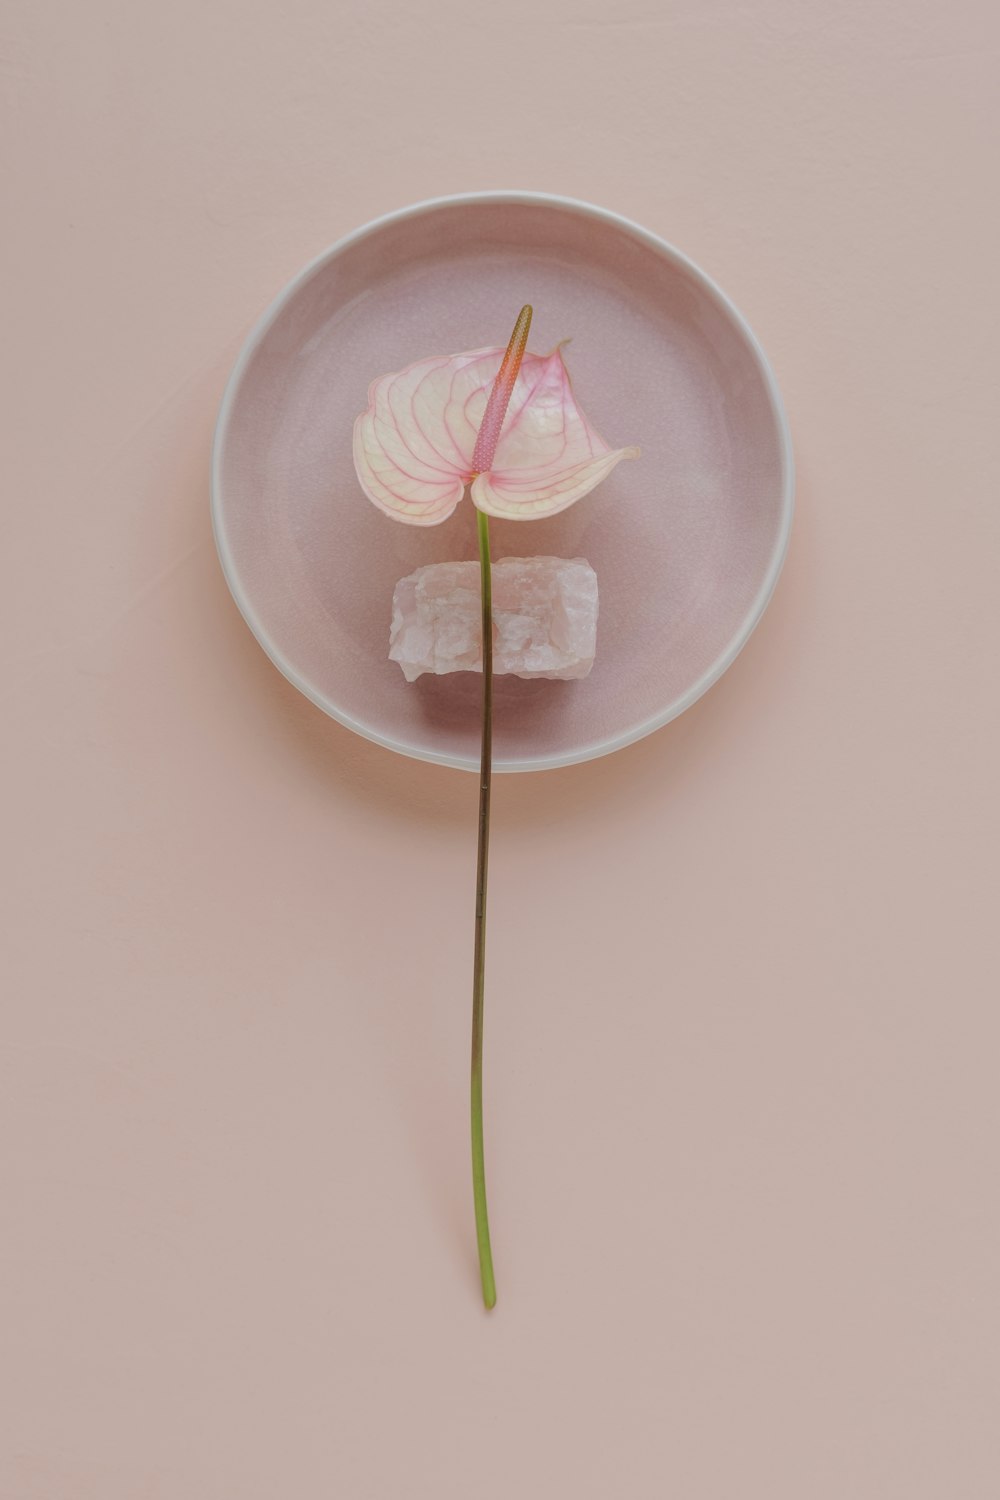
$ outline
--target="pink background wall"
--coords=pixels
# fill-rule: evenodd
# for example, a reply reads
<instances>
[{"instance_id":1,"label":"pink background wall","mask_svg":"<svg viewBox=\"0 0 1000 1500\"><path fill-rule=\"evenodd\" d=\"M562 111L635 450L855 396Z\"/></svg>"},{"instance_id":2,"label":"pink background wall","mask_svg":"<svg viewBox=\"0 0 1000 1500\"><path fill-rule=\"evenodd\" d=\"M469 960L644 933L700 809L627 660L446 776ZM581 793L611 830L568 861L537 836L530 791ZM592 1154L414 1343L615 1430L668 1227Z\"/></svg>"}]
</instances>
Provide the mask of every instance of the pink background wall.
<instances>
[{"instance_id":1,"label":"pink background wall","mask_svg":"<svg viewBox=\"0 0 1000 1500\"><path fill-rule=\"evenodd\" d=\"M995 1435L998 1347L996 841L997 15L987 0L908 4L606 0L260 3L7 0L4 53L5 371L3 918L0 1127L2 1500L271 1500L275 1497L681 1497L685 1500L992 1500L1000 1487ZM788 566L764 623L725 680L668 730L601 763L499 783L495 803L487 1055L491 1202L501 1302L491 1319L477 1305L465 1119L475 779L395 758L325 720L268 665L230 603L212 549L206 496L210 434L226 374L249 324L300 264L351 227L407 201L480 187L534 187L601 202L663 233L719 280L760 333L784 389L799 463L799 509Z\"/></svg>"}]
</instances>

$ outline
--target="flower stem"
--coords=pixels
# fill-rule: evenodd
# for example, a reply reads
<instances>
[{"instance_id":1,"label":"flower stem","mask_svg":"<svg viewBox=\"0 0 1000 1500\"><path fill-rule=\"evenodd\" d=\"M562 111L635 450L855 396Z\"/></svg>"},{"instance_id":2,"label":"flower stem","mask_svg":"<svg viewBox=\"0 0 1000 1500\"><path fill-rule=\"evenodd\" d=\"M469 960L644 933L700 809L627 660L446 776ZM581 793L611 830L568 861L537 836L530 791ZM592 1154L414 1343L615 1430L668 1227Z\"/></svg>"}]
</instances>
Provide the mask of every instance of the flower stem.
<instances>
[{"instance_id":1,"label":"flower stem","mask_svg":"<svg viewBox=\"0 0 1000 1500\"><path fill-rule=\"evenodd\" d=\"M476 508L481 577L483 707L475 929L471 1078L471 1129L474 1209L483 1299L487 1309L493 1309L496 1299L486 1195L483 1128L483 1014L485 963L485 932L492 762L493 672L492 587L488 515ZM472 457L472 480L490 470L507 409L519 372L532 319L532 306L525 305L519 314L487 401Z\"/></svg>"},{"instance_id":2,"label":"flower stem","mask_svg":"<svg viewBox=\"0 0 1000 1500\"><path fill-rule=\"evenodd\" d=\"M484 1304L488 1310L496 1304L496 1294L488 1220L485 1177L483 1119L483 1029L486 909L492 762L493 654L491 565L488 516L477 510L482 603L483 705L475 927L471 1073L471 1120L473 1191L478 1252Z\"/></svg>"}]
</instances>

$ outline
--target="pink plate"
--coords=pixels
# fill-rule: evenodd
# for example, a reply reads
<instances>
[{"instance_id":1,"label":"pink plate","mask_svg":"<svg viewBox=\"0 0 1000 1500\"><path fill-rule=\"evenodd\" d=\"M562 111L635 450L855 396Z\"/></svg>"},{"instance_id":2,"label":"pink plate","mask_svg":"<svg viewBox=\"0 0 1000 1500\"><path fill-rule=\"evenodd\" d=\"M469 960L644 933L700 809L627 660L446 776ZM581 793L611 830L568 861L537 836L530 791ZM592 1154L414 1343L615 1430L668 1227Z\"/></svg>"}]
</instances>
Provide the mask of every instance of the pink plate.
<instances>
[{"instance_id":1,"label":"pink plate","mask_svg":"<svg viewBox=\"0 0 1000 1500\"><path fill-rule=\"evenodd\" d=\"M624 746L667 722L696 700L735 658L766 606L779 573L790 528L793 488L791 453L780 396L762 350L737 310L702 272L659 238L603 209L546 195L507 192L466 195L424 203L377 220L334 245L296 277L253 329L230 379L219 416L213 462L213 516L218 549L233 596L258 640L281 671L321 708L352 730L401 753L468 769L478 768L480 678L465 673L407 683L386 652L395 581L424 563L476 557L473 510L468 500L440 527L412 528L387 519L361 493L352 462L352 427L373 378L423 357L503 343L523 302L535 306L531 348L542 352L571 336L566 358L581 407L611 446L638 444L643 457L621 465L589 496L549 521L491 521L494 556L538 554L587 557L599 576L600 608L596 665L588 679L564 682L497 678L495 700L495 769L534 770L588 759Z\"/></svg>"}]
</instances>

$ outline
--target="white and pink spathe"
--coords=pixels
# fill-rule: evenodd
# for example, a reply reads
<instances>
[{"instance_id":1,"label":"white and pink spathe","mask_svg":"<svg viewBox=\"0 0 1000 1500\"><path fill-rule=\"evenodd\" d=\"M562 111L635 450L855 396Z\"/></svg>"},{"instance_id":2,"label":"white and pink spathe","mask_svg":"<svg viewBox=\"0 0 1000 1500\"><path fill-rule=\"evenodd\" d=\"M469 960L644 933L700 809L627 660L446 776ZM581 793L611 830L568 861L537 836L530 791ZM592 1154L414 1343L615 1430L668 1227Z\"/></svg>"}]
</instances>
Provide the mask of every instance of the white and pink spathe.
<instances>
[{"instance_id":1,"label":"white and pink spathe","mask_svg":"<svg viewBox=\"0 0 1000 1500\"><path fill-rule=\"evenodd\" d=\"M357 418L354 429L354 461L360 483L370 500L392 518L414 525L430 526L448 519L470 484L472 500L479 510L498 518L528 520L554 515L589 493L622 459L639 456L638 447L611 449L586 419L575 400L560 346L547 355L524 354L490 468L481 474L472 467L476 440L504 348L500 346L420 360L402 371L380 377L369 388L368 409Z\"/></svg>"}]
</instances>

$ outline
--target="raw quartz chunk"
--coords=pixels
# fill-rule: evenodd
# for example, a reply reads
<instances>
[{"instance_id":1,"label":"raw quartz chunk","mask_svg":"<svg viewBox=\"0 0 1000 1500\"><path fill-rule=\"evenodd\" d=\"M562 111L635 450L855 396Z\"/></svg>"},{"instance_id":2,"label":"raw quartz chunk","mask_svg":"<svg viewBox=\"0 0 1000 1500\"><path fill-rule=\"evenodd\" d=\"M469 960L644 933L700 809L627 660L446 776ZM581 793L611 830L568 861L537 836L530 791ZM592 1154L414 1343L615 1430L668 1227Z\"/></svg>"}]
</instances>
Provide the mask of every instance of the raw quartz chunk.
<instances>
[{"instance_id":1,"label":"raw quartz chunk","mask_svg":"<svg viewBox=\"0 0 1000 1500\"><path fill-rule=\"evenodd\" d=\"M595 657L598 598L597 577L586 559L532 558L505 558L492 564L494 673L530 678L572 679L589 674ZM408 682L427 672L482 671L480 567L477 561L432 564L398 581L394 592L389 657L400 665Z\"/></svg>"}]
</instances>

